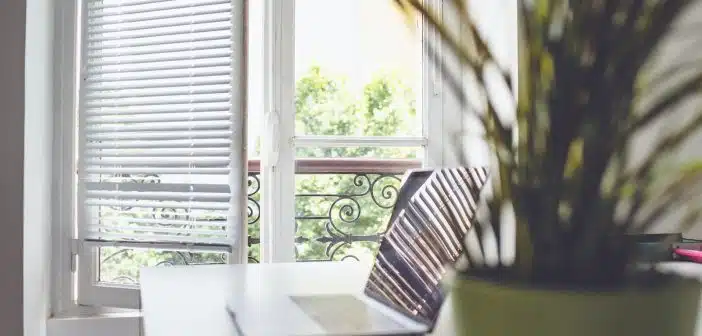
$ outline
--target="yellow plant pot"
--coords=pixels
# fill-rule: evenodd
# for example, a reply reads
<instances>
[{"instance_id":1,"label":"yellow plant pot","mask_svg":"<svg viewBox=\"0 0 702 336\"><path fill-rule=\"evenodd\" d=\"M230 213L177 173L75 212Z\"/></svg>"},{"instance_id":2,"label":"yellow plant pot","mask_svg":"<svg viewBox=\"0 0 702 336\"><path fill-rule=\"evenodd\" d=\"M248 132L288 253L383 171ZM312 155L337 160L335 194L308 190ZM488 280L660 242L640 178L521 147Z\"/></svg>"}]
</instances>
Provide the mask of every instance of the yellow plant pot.
<instances>
[{"instance_id":1,"label":"yellow plant pot","mask_svg":"<svg viewBox=\"0 0 702 336\"><path fill-rule=\"evenodd\" d=\"M512 287L478 279L458 278L455 282L452 289L456 335L469 336L647 336L694 336L698 313L701 287L699 281L679 278L667 285L651 289L630 289L618 291L585 293L581 292L548 290Z\"/></svg>"}]
</instances>

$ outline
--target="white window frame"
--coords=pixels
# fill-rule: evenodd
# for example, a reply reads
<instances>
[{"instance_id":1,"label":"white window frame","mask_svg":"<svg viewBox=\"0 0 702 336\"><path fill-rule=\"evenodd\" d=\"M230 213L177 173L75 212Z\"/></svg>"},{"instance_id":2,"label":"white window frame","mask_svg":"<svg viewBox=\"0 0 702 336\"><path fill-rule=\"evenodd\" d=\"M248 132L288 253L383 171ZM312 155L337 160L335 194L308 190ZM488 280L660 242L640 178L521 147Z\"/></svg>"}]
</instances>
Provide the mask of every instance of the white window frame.
<instances>
[{"instance_id":1,"label":"white window frame","mask_svg":"<svg viewBox=\"0 0 702 336\"><path fill-rule=\"evenodd\" d=\"M52 218L54 218L52 230L52 292L51 305L53 314L57 315L77 310L75 283L77 264L74 254L77 250L74 222L75 210L75 191L76 179L74 139L76 131L74 120L76 108L76 92L78 74L76 67L78 8L78 1L60 1L55 4L56 15L55 46L61 46L55 49L54 88L58 88L54 96L54 103L56 114L54 121L53 178L54 180Z\"/></svg>"},{"instance_id":2,"label":"white window frame","mask_svg":"<svg viewBox=\"0 0 702 336\"><path fill-rule=\"evenodd\" d=\"M457 104L446 97L451 94L443 89L443 78L440 71L422 54L422 135L415 137L327 137L294 135L294 6L295 0L265 0L264 55L264 129L269 132L263 135L261 171L262 196L261 205L261 262L294 262L294 225L289 225L294 213L294 145L338 146L422 146L424 150L423 165L427 167L454 166L458 163L445 155L444 146L450 144L451 131L460 126L461 115ZM77 30L79 23L78 8L82 1L59 1L56 5L56 47L55 87L59 88L54 103L56 113L54 139L54 198L52 235L53 239L52 282L52 313L57 314L85 310L85 305L139 308L139 289L115 286L94 286L96 267L91 267L77 260L96 262L94 249L78 241L76 222L76 133L77 93L79 74L77 48L79 44ZM422 38L434 41L439 57L442 53L437 34L419 23ZM247 246L244 239L240 250L232 254L231 262L246 262ZM443 0L425 0L441 11ZM240 230L246 238L246 226ZM452 111L450 116L444 111Z\"/></svg>"}]
</instances>

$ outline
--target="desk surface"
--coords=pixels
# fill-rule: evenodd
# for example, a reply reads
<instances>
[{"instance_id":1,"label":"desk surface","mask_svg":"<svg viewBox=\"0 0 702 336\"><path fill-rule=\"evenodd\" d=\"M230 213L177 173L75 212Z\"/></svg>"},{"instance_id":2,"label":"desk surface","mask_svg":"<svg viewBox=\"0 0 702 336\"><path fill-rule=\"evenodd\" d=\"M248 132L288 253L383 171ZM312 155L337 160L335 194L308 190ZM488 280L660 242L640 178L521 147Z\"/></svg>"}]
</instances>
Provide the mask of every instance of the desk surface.
<instances>
[{"instance_id":1,"label":"desk surface","mask_svg":"<svg viewBox=\"0 0 702 336\"><path fill-rule=\"evenodd\" d=\"M370 266L355 262L319 263L226 265L144 268L141 273L143 328L146 336L188 336L192 335L229 336L238 335L235 326L225 307L232 294L256 297L267 293L284 292L290 294L358 293L363 288ZM450 308L441 313L434 335L452 335L450 318ZM678 264L667 267L685 275L698 277L702 273L702 265L688 264ZM702 336L702 329L698 327L698 335ZM451 307L450 302L446 302L445 307ZM289 316L297 320L298 316Z\"/></svg>"},{"instance_id":2,"label":"desk surface","mask_svg":"<svg viewBox=\"0 0 702 336\"><path fill-rule=\"evenodd\" d=\"M355 262L341 262L337 263L320 263L223 265L147 268L141 271L141 279L142 311L144 318L143 326L146 336L171 336L190 335L229 336L238 335L235 326L225 307L233 294L252 299L281 292L291 295L358 293L362 291L370 266ZM307 318L302 312L290 310L287 318L299 323ZM259 318L266 318L265 314L258 313ZM446 331L438 333L446 336ZM258 316L246 316L254 319Z\"/></svg>"}]
</instances>

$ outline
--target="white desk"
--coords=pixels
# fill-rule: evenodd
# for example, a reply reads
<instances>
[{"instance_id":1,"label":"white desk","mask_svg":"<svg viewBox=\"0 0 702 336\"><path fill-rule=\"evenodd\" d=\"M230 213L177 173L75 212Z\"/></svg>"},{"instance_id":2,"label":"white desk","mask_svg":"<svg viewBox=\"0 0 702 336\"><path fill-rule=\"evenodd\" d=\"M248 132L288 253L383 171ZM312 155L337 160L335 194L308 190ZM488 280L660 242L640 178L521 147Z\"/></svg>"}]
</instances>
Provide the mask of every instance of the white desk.
<instances>
[{"instance_id":1,"label":"white desk","mask_svg":"<svg viewBox=\"0 0 702 336\"><path fill-rule=\"evenodd\" d=\"M355 262L324 263L224 265L148 268L141 270L141 287L144 336L197 336L201 335L214 336L231 336L238 335L235 326L225 308L230 295L239 295L252 300L281 291L288 295L357 293L362 291L370 266ZM300 311L291 310L286 318L293 323L313 323ZM439 326L433 335L452 335L449 330L451 323L442 323L443 316L439 322ZM266 318L265 312L254 312L246 318Z\"/></svg>"},{"instance_id":2,"label":"white desk","mask_svg":"<svg viewBox=\"0 0 702 336\"><path fill-rule=\"evenodd\" d=\"M229 295L241 295L251 298L256 298L268 293L283 292L289 294L357 293L363 288L370 266L355 262L321 263L225 265L145 268L141 273L141 287L144 336L235 336L237 332L233 323L225 308ZM447 301L442 312L433 335L453 335L450 309L451 303ZM702 265L692 264L671 263L667 268L688 276L699 277L702 273ZM295 323L307 321L299 310L288 316ZM699 325L697 335L702 336L702 329Z\"/></svg>"}]
</instances>

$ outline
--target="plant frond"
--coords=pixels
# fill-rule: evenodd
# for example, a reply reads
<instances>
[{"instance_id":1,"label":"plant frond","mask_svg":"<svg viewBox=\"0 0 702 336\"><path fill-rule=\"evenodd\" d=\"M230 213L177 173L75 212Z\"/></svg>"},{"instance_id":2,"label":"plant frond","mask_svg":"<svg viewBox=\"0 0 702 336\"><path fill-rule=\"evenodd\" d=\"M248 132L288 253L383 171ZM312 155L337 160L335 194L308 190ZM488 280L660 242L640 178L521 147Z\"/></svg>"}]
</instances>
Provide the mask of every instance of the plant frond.
<instances>
[{"instance_id":1,"label":"plant frond","mask_svg":"<svg viewBox=\"0 0 702 336\"><path fill-rule=\"evenodd\" d=\"M651 122L664 115L674 106L689 97L702 93L702 71L696 75L685 80L684 82L668 92L664 97L657 102L640 117L633 121L626 132L630 134L639 130L650 124Z\"/></svg>"}]
</instances>

